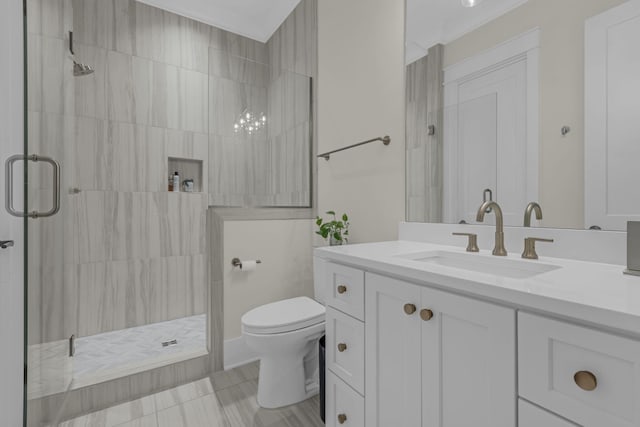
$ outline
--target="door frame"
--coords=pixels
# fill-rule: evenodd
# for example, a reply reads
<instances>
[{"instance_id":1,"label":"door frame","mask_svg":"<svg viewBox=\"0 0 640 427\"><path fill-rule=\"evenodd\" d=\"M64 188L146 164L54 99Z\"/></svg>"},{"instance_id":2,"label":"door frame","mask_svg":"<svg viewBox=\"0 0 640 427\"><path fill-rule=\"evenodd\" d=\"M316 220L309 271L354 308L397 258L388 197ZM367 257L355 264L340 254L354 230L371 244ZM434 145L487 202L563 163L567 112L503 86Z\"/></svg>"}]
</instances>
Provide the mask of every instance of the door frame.
<instances>
[{"instance_id":1,"label":"door frame","mask_svg":"<svg viewBox=\"0 0 640 427\"><path fill-rule=\"evenodd\" d=\"M459 87L470 80L495 71L517 62L524 61L526 65L526 121L526 160L527 166L526 187L527 200L538 201L539 193L539 62L540 29L537 27L492 48L463 60L444 69L444 110L445 114L443 154L443 222L456 222L455 214L457 210L457 195L452 192L457 190L458 183L457 174L458 165L457 110L452 107L458 106Z\"/></svg>"}]
</instances>

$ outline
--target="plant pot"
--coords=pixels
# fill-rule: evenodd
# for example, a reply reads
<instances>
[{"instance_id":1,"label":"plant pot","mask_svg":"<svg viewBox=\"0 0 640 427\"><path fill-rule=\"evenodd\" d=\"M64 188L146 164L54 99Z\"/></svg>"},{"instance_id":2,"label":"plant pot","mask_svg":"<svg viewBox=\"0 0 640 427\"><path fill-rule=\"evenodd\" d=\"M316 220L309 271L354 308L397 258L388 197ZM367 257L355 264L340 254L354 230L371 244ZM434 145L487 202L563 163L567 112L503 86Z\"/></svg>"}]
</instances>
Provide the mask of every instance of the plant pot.
<instances>
[{"instance_id":1,"label":"plant pot","mask_svg":"<svg viewBox=\"0 0 640 427\"><path fill-rule=\"evenodd\" d=\"M331 236L329 240L330 246L339 246L344 244L344 240L338 240Z\"/></svg>"}]
</instances>

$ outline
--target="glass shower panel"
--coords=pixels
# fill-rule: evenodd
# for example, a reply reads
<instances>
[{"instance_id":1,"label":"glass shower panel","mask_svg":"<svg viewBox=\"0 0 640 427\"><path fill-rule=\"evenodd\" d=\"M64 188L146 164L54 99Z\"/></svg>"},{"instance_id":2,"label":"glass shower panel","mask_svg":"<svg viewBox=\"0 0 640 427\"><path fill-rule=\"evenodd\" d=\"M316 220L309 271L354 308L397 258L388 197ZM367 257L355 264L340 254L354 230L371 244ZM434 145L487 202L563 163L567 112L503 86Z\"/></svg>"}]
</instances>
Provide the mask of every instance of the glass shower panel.
<instances>
[{"instance_id":1,"label":"glass shower panel","mask_svg":"<svg viewBox=\"0 0 640 427\"><path fill-rule=\"evenodd\" d=\"M55 211L56 197L59 201L59 211L50 216L40 215L26 220L27 237L26 284L27 311L26 316L27 338L26 342L27 372L27 425L37 425L54 420L62 406L48 404L43 400L50 397L61 403L72 382L73 366L71 338L74 333L71 318L75 311L70 303L74 288L73 260L75 252L70 204L72 200L68 190L71 180L69 164L73 162L75 148L74 137L74 80L67 33L72 17L70 2L47 0L27 1L26 40L27 59L25 80L27 85L25 162L27 169L27 192L25 212ZM59 165L60 169L59 180L54 174Z\"/></svg>"},{"instance_id":2,"label":"glass shower panel","mask_svg":"<svg viewBox=\"0 0 640 427\"><path fill-rule=\"evenodd\" d=\"M78 390L133 374L207 355L207 275L206 236L208 136L207 99L209 80L207 56L211 27L138 2L93 0L27 0L26 39L27 132L25 153L53 158L60 167L60 210L53 216L28 219L27 289L28 425L40 426L70 416L64 406L65 398L76 402L67 409L76 413L91 410L102 403L76 400ZM16 169L28 164L27 210L48 211L54 195L52 168L40 161L17 162ZM175 172L192 183L191 191L168 192L168 177ZM260 113L267 110L265 85Z\"/></svg>"},{"instance_id":3,"label":"glass shower panel","mask_svg":"<svg viewBox=\"0 0 640 427\"><path fill-rule=\"evenodd\" d=\"M255 58L245 58L219 47L212 47L209 51L210 70L209 75L209 110L209 204L213 206L232 207L311 207L312 103L312 78L307 76L261 62ZM256 58L267 57L267 44L256 44L255 49L265 51Z\"/></svg>"}]
</instances>

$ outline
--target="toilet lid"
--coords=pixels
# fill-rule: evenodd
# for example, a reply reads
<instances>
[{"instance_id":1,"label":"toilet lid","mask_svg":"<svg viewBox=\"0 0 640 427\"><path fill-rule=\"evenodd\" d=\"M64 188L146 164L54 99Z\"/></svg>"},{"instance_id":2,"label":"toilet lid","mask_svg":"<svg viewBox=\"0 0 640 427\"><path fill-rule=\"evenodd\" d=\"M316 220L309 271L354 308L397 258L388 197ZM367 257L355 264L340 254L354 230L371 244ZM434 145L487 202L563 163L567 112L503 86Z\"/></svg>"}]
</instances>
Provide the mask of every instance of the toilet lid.
<instances>
[{"instance_id":1,"label":"toilet lid","mask_svg":"<svg viewBox=\"0 0 640 427\"><path fill-rule=\"evenodd\" d=\"M307 297L297 297L260 306L249 311L243 315L241 320L244 332L258 334L272 334L292 331L319 324L325 320L325 307L312 299Z\"/></svg>"}]
</instances>

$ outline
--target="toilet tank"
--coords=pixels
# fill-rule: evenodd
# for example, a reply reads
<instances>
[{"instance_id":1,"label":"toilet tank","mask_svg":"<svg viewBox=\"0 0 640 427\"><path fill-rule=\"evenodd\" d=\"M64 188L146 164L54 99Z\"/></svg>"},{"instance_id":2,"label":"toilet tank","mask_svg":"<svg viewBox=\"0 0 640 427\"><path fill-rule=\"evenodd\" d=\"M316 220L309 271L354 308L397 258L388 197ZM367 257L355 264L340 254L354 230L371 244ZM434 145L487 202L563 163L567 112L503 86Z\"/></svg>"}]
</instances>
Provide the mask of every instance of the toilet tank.
<instances>
[{"instance_id":1,"label":"toilet tank","mask_svg":"<svg viewBox=\"0 0 640 427\"><path fill-rule=\"evenodd\" d=\"M314 299L320 303L325 305L325 291L327 279L326 274L328 261L320 257L314 256L313 261L314 283Z\"/></svg>"}]
</instances>

